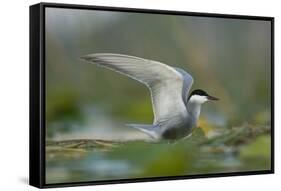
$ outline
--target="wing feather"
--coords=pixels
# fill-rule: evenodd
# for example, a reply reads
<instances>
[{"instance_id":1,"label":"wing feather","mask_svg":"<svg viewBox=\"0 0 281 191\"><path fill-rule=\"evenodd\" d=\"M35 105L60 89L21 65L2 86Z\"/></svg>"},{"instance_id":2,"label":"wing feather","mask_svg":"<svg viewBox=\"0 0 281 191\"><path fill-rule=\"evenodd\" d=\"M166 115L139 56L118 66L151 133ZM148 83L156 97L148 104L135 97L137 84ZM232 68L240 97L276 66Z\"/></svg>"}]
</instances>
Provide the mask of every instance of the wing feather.
<instances>
[{"instance_id":1,"label":"wing feather","mask_svg":"<svg viewBox=\"0 0 281 191\"><path fill-rule=\"evenodd\" d=\"M183 69L174 67L180 74L181 72L182 78L183 76L183 81L182 96L183 100L185 104L186 105L187 105L188 95L189 92L193 83L193 79L192 76L185 71Z\"/></svg>"},{"instance_id":2,"label":"wing feather","mask_svg":"<svg viewBox=\"0 0 281 191\"><path fill-rule=\"evenodd\" d=\"M189 90L192 84L192 78L188 73L191 79L187 80L186 76L183 75L183 73L178 71L174 68L160 62L155 61L132 56L118 54L104 53L100 53L96 54L91 54L81 57L81 59L91 63L94 63L102 67L107 68L125 75L140 82L144 84L148 87L150 91L154 115L154 124L156 124L163 119L168 120L173 116L171 114L179 115L186 111L185 102L183 91Z\"/></svg>"}]
</instances>

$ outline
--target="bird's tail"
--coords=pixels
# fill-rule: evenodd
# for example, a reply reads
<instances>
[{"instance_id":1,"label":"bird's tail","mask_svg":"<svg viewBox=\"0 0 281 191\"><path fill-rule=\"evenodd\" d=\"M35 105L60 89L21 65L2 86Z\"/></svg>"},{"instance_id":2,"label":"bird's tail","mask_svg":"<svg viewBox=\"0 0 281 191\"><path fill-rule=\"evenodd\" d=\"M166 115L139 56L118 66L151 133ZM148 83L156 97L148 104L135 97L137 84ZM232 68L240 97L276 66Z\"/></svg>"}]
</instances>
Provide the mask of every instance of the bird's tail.
<instances>
[{"instance_id":1,"label":"bird's tail","mask_svg":"<svg viewBox=\"0 0 281 191\"><path fill-rule=\"evenodd\" d=\"M155 139L159 139L160 138L159 131L159 127L156 125L139 124L138 124L127 124L128 127L132 127L137 129L149 135L150 136Z\"/></svg>"}]
</instances>

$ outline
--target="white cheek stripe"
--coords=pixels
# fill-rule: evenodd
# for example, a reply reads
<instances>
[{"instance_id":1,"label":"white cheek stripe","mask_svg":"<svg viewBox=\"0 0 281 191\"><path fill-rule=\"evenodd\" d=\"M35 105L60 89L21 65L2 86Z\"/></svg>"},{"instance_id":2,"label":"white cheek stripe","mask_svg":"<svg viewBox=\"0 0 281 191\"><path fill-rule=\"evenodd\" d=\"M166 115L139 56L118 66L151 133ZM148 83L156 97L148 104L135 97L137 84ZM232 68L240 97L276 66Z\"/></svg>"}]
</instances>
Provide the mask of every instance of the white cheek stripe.
<instances>
[{"instance_id":1,"label":"white cheek stripe","mask_svg":"<svg viewBox=\"0 0 281 191\"><path fill-rule=\"evenodd\" d=\"M194 95L193 94L190 98L191 103L192 102L203 103L207 101L208 100L206 96Z\"/></svg>"}]
</instances>

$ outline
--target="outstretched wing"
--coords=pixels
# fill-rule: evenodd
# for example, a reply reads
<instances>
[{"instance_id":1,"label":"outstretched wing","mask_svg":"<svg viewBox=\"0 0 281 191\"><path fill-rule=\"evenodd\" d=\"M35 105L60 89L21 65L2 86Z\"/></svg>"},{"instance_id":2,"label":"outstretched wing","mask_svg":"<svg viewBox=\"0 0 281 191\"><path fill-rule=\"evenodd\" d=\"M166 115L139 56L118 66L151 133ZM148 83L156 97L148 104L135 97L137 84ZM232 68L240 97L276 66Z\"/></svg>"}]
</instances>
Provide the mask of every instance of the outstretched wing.
<instances>
[{"instance_id":1,"label":"outstretched wing","mask_svg":"<svg viewBox=\"0 0 281 191\"><path fill-rule=\"evenodd\" d=\"M165 64L159 62L136 57L124 55L107 53L100 53L98 54L92 54L86 55L81 57L81 59L115 71L125 75L142 83L146 85L150 90L153 108L154 116L154 123L157 123L159 121L165 121L170 119L175 115L181 115L186 113L186 107L184 102L183 93L183 88L189 89L192 83L190 83L188 88L184 87L184 78L182 74L175 69Z\"/></svg>"}]
</instances>

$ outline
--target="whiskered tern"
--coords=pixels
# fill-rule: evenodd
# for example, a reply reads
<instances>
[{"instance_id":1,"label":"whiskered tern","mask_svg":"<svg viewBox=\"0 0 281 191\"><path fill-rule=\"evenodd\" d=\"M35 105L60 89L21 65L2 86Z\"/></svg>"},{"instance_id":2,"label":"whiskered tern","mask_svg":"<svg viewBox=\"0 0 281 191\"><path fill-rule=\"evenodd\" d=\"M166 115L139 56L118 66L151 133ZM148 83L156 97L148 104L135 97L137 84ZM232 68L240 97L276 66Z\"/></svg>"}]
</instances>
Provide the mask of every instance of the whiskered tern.
<instances>
[{"instance_id":1,"label":"whiskered tern","mask_svg":"<svg viewBox=\"0 0 281 191\"><path fill-rule=\"evenodd\" d=\"M204 91L199 89L195 90L188 96L190 90L193 83L193 79L191 75L182 69L170 66L160 62L127 55L104 53L98 53L96 54L91 54L80 57L81 59L99 66L107 68L120 73L140 82L146 85L150 90L154 116L153 124L128 124L128 126L141 130L150 136L156 139L176 139L185 137L191 133L192 128L196 126L198 121L202 104L210 100L217 100L219 99L209 95Z\"/></svg>"}]
</instances>

